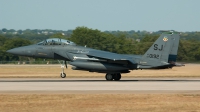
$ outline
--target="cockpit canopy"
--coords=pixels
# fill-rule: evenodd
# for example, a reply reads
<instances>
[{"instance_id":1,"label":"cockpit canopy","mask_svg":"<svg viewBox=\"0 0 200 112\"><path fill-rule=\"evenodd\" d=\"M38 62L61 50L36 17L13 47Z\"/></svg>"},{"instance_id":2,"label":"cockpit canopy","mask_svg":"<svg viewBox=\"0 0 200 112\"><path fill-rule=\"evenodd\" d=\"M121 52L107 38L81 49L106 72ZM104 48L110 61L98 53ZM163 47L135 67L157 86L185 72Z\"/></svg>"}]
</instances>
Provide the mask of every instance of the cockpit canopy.
<instances>
[{"instance_id":1,"label":"cockpit canopy","mask_svg":"<svg viewBox=\"0 0 200 112\"><path fill-rule=\"evenodd\" d=\"M52 39L47 39L41 42L37 43L37 45L77 45L73 42L68 40L57 38L50 38Z\"/></svg>"}]
</instances>

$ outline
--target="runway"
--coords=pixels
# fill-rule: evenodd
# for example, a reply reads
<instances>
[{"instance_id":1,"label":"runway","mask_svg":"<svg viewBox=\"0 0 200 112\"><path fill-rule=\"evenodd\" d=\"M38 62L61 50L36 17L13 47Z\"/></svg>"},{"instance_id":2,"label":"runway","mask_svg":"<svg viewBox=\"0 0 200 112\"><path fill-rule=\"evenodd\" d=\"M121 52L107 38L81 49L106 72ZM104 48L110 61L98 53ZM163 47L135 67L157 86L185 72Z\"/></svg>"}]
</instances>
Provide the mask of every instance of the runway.
<instances>
[{"instance_id":1,"label":"runway","mask_svg":"<svg viewBox=\"0 0 200 112\"><path fill-rule=\"evenodd\" d=\"M125 93L132 94L138 93L142 94L159 93L174 93L195 94L200 94L200 78L122 78L121 81L107 81L103 78L64 78L66 79L58 78L1 78L0 81L0 93L54 93L79 94L98 93L109 93L118 94Z\"/></svg>"}]
</instances>

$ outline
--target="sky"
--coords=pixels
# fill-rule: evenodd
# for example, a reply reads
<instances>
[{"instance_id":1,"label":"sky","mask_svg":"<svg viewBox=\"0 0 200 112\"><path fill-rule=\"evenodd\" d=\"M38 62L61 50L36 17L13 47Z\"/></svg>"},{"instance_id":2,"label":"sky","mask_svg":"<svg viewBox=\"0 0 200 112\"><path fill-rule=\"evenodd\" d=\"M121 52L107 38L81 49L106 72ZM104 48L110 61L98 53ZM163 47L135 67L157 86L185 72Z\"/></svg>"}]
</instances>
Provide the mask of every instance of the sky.
<instances>
[{"instance_id":1,"label":"sky","mask_svg":"<svg viewBox=\"0 0 200 112\"><path fill-rule=\"evenodd\" d=\"M133 30L138 31L138 30L142 31L144 30L148 31L169 30L174 30L183 32L186 31L200 31L200 0L0 0L0 29L4 28L9 29L21 30L30 29L44 29L61 30L65 31L74 29L77 27L82 26L103 31L128 31Z\"/></svg>"}]
</instances>

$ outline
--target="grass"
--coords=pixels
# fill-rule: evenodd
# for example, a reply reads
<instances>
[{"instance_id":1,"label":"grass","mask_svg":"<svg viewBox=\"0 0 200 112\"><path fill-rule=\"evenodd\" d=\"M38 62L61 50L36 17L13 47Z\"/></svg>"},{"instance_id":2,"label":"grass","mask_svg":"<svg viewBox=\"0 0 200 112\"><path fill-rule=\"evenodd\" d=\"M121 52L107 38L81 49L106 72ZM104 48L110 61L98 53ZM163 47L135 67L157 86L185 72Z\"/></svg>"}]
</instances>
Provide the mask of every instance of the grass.
<instances>
[{"instance_id":1,"label":"grass","mask_svg":"<svg viewBox=\"0 0 200 112\"><path fill-rule=\"evenodd\" d=\"M50 78L56 78L60 77L60 75L61 69L59 65L46 65L42 66L38 65L39 66L33 65L27 65L29 66L23 65L10 65L12 66L6 65L1 65L0 68L0 78L9 78L20 77L25 78L29 77L29 78L33 77L35 78L39 77ZM199 72L200 68L200 64L186 64L186 66L180 67L175 67L172 69L153 70L134 70L127 74L123 74L123 77L200 77L200 73ZM102 77L102 79L105 75L106 74L98 73L93 73L85 71L77 71L73 70L69 67L68 69L65 69L65 73L67 74L67 77Z\"/></svg>"},{"instance_id":2,"label":"grass","mask_svg":"<svg viewBox=\"0 0 200 112\"><path fill-rule=\"evenodd\" d=\"M137 111L135 112L150 111L156 112L160 111L165 112L171 111L169 112L195 112L200 111L200 95L180 94L0 94L0 111L3 112L42 112L46 111L51 112L72 112L70 111L77 112L94 112L92 111L105 112L111 111L120 112L132 112Z\"/></svg>"}]
</instances>

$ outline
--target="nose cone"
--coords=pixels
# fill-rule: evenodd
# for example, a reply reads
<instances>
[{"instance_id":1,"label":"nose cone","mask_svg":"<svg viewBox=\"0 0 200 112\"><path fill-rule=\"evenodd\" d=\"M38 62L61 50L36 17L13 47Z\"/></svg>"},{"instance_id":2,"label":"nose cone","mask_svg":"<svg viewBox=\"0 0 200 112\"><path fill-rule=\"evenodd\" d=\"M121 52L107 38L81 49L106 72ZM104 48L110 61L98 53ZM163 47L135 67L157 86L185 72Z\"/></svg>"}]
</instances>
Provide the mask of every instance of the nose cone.
<instances>
[{"instance_id":1,"label":"nose cone","mask_svg":"<svg viewBox=\"0 0 200 112\"><path fill-rule=\"evenodd\" d=\"M32 57L36 54L35 53L36 50L34 45L30 45L30 46L19 47L17 48L11 49L5 52L10 53L15 55L24 56L28 56Z\"/></svg>"},{"instance_id":2,"label":"nose cone","mask_svg":"<svg viewBox=\"0 0 200 112\"><path fill-rule=\"evenodd\" d=\"M21 47L17 48L11 49L5 52L13 54L18 55L23 55L24 48L19 48Z\"/></svg>"}]
</instances>

